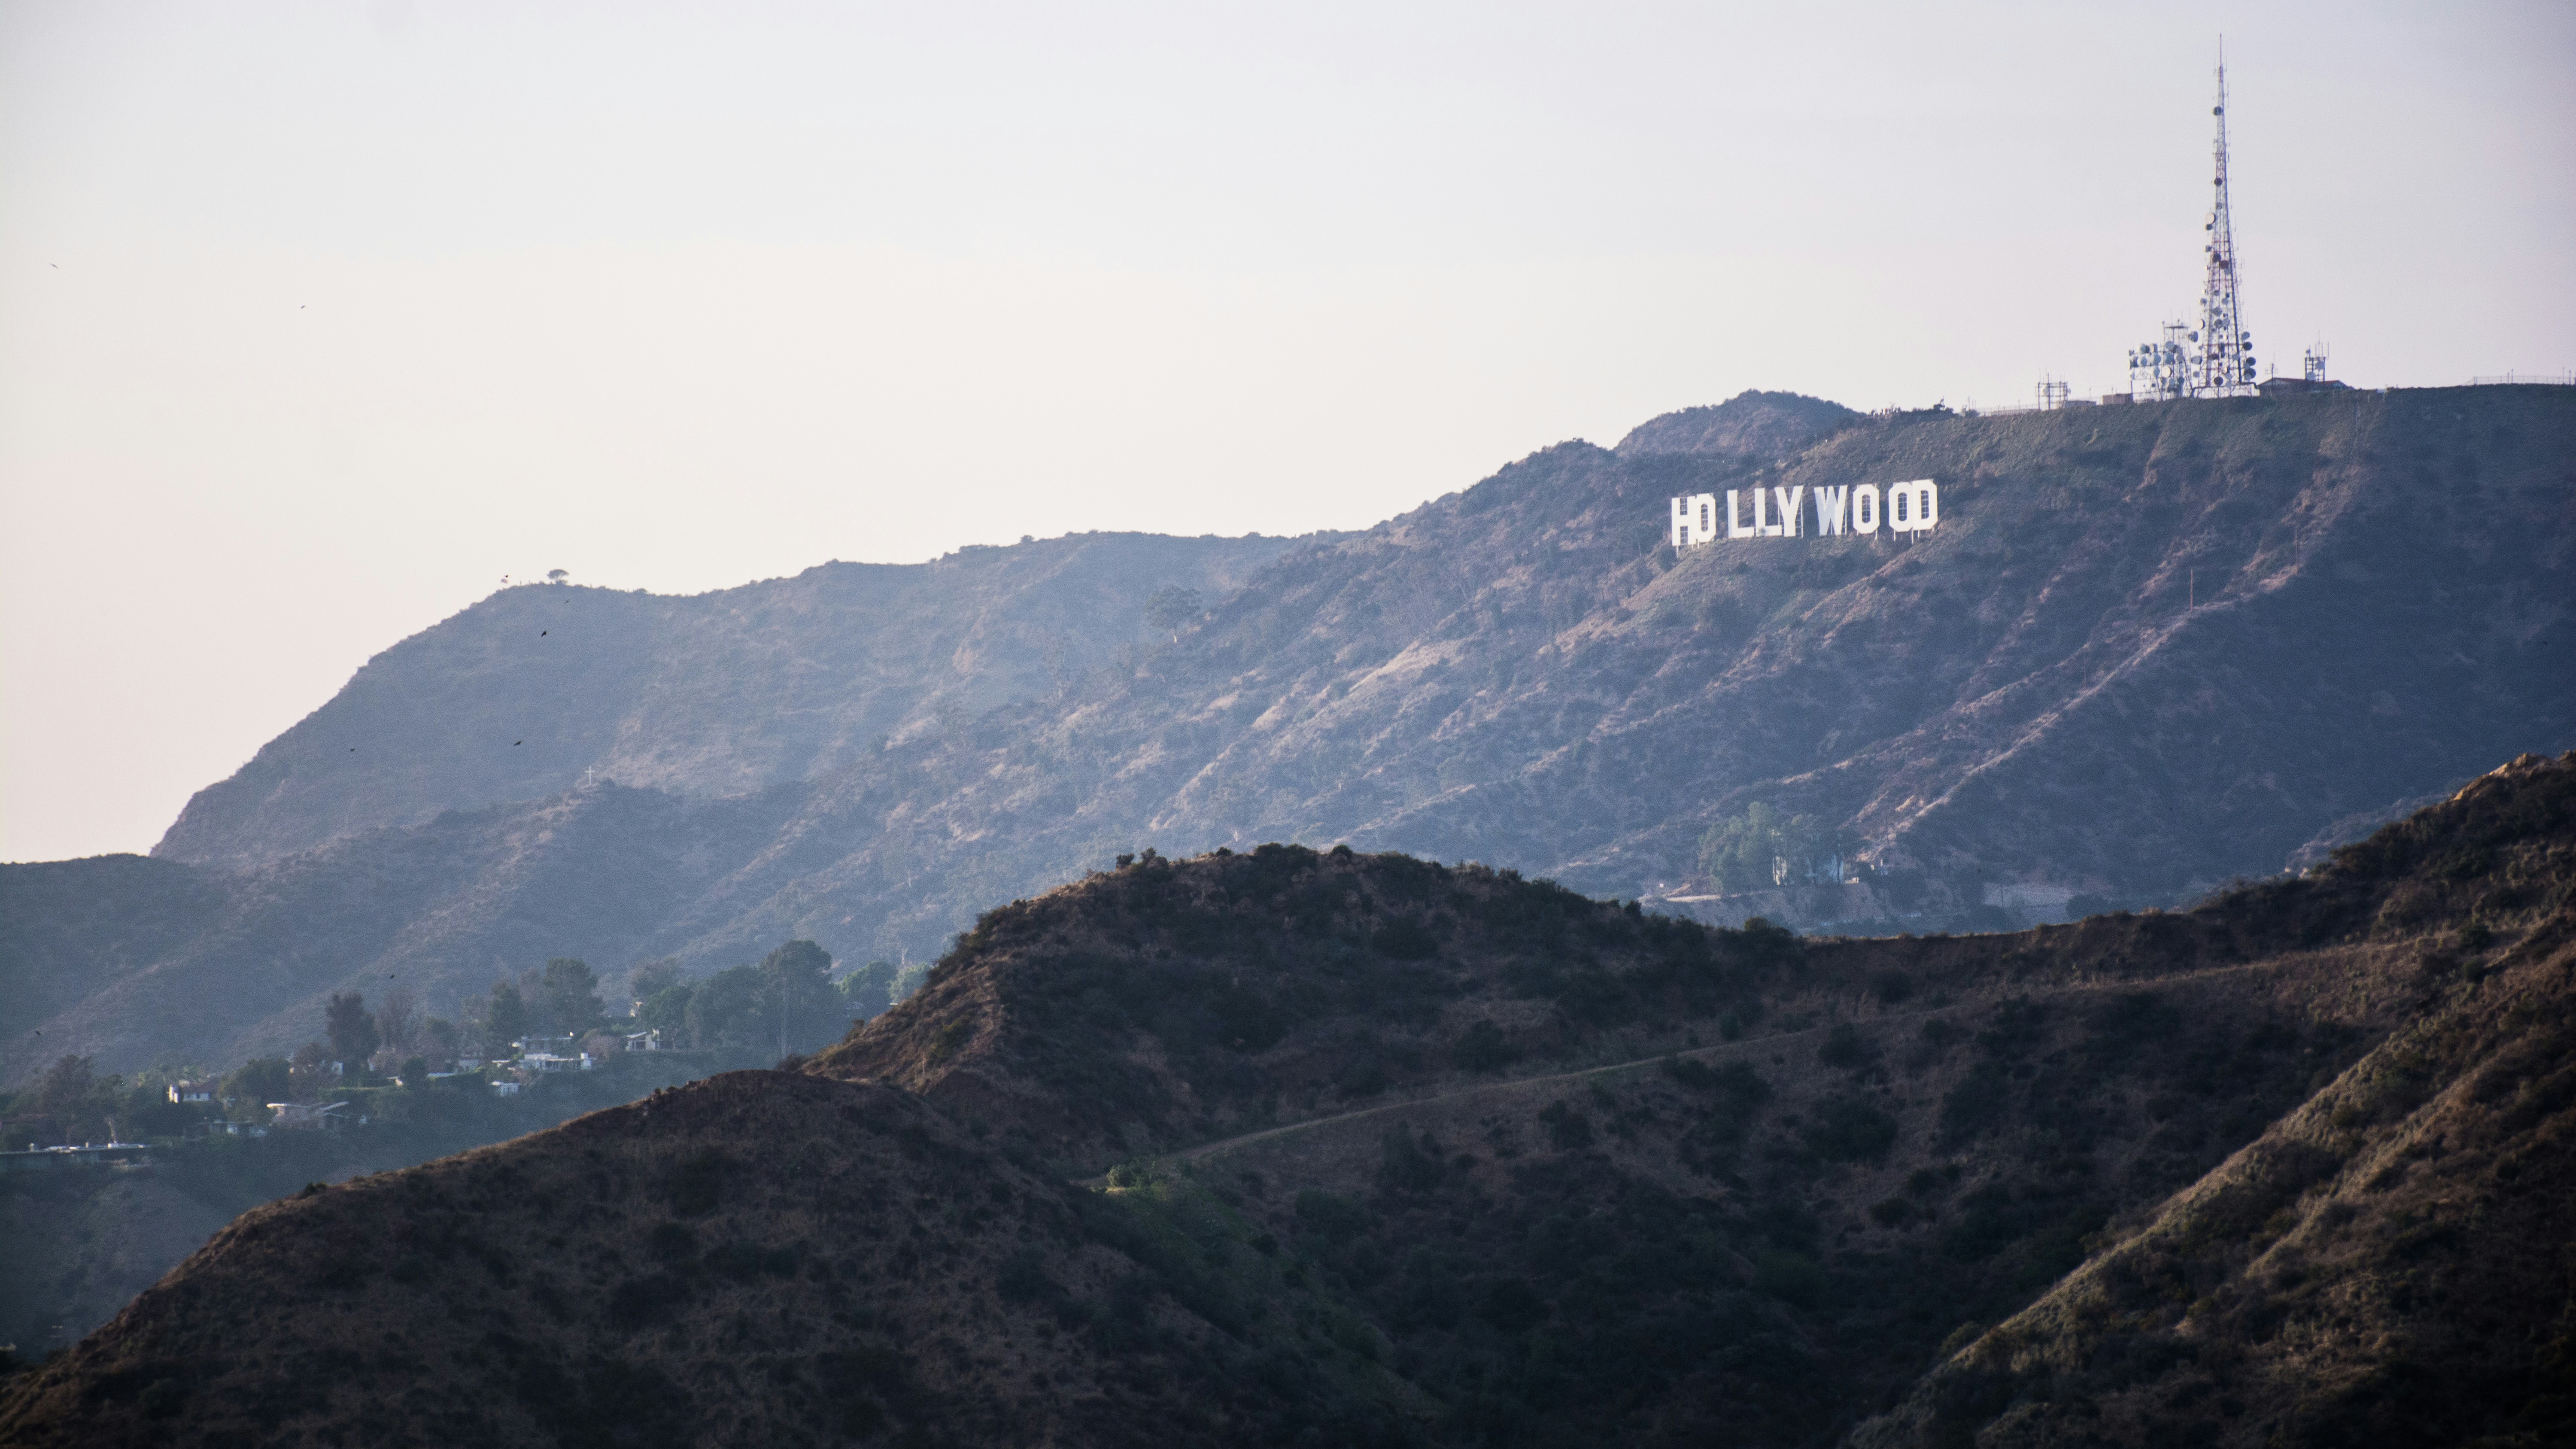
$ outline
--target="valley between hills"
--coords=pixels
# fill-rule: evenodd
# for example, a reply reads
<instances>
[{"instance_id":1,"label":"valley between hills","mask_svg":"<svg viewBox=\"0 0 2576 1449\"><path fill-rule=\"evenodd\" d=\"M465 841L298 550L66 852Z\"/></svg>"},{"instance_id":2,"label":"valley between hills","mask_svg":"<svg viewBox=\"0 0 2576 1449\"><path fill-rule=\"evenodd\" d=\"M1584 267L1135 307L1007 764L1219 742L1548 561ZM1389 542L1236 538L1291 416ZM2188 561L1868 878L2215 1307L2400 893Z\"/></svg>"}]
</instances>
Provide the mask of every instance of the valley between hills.
<instances>
[{"instance_id":1,"label":"valley between hills","mask_svg":"<svg viewBox=\"0 0 2576 1449\"><path fill-rule=\"evenodd\" d=\"M2576 759L2523 757L2298 876L2245 887L2186 911L2117 913L2002 935L1837 938L1687 923L1488 868L1290 845L1130 863L984 914L912 998L813 1058L675 1087L522 1139L302 1193L245 1215L87 1342L0 1389L0 1436L21 1444L1353 1443L1358 1444L2552 1444L2576 1427Z\"/></svg>"}]
</instances>

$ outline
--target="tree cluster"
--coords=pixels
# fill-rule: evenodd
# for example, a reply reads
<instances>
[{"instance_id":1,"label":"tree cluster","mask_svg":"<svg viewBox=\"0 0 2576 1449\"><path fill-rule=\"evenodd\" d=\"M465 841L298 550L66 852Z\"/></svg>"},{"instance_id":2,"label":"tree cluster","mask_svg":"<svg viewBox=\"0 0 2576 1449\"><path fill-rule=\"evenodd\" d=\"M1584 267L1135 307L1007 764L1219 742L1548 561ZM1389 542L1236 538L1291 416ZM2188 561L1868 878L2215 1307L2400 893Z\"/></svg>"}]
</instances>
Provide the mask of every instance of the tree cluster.
<instances>
[{"instance_id":1,"label":"tree cluster","mask_svg":"<svg viewBox=\"0 0 2576 1449\"><path fill-rule=\"evenodd\" d=\"M694 983L683 978L675 963L656 962L638 971L634 983L639 1024L661 1032L666 1043L697 1048L775 1048L780 1056L809 1052L837 1041L866 1002L882 1000L893 979L877 962L851 975L864 982L855 992L831 982L832 957L811 940L790 940L756 963L733 966Z\"/></svg>"},{"instance_id":2,"label":"tree cluster","mask_svg":"<svg viewBox=\"0 0 2576 1449\"><path fill-rule=\"evenodd\" d=\"M1854 841L1810 815L1786 815L1765 802L1754 802L1739 814L1718 823L1703 835L1700 844L1700 869L1724 892L1735 893L1776 887L1835 883L1848 878Z\"/></svg>"}]
</instances>

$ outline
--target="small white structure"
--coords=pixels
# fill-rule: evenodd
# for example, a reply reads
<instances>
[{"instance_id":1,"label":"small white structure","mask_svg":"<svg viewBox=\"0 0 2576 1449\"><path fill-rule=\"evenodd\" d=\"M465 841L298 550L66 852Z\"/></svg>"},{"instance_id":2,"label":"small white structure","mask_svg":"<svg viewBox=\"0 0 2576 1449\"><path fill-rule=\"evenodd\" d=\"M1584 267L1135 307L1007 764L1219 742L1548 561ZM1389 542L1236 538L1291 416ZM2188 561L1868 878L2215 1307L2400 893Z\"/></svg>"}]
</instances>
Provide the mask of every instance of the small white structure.
<instances>
[{"instance_id":1,"label":"small white structure","mask_svg":"<svg viewBox=\"0 0 2576 1449\"><path fill-rule=\"evenodd\" d=\"M663 1049L659 1029L650 1029L643 1032L624 1034L625 1051L657 1051Z\"/></svg>"},{"instance_id":2,"label":"small white structure","mask_svg":"<svg viewBox=\"0 0 2576 1449\"><path fill-rule=\"evenodd\" d=\"M1982 904L2013 910L2036 922L2063 923L2070 918L2069 904L2076 893L2072 887L2066 885L2026 881L2022 882L1990 882L1983 885Z\"/></svg>"},{"instance_id":3,"label":"small white structure","mask_svg":"<svg viewBox=\"0 0 2576 1449\"><path fill-rule=\"evenodd\" d=\"M281 1129L306 1130L334 1130L345 1125L348 1102L314 1103L273 1102L266 1104L274 1115L271 1126Z\"/></svg>"},{"instance_id":4,"label":"small white structure","mask_svg":"<svg viewBox=\"0 0 2576 1449\"><path fill-rule=\"evenodd\" d=\"M180 1081L171 1083L167 1089L168 1100L175 1104L191 1104L210 1103L214 1101L216 1083L209 1081Z\"/></svg>"},{"instance_id":5,"label":"small white structure","mask_svg":"<svg viewBox=\"0 0 2576 1449\"><path fill-rule=\"evenodd\" d=\"M509 1096L518 1095L521 1091L521 1083L515 1080L506 1078L492 1081L490 1085L498 1096Z\"/></svg>"},{"instance_id":6,"label":"small white structure","mask_svg":"<svg viewBox=\"0 0 2576 1449\"><path fill-rule=\"evenodd\" d=\"M586 1053L578 1056L559 1055L546 1052L536 1052L523 1055L518 1064L521 1068L542 1073L569 1071L585 1071L593 1069L597 1059Z\"/></svg>"}]
</instances>

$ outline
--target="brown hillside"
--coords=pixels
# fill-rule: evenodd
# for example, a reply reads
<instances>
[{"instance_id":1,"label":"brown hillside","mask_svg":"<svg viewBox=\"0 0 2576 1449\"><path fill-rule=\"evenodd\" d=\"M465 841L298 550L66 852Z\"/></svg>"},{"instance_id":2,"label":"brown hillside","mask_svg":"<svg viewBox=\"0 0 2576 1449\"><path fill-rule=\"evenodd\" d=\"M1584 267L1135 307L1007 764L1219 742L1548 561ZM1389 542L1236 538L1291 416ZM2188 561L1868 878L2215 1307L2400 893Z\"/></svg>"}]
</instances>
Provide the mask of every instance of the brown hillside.
<instances>
[{"instance_id":1,"label":"brown hillside","mask_svg":"<svg viewBox=\"0 0 2576 1449\"><path fill-rule=\"evenodd\" d=\"M1127 1249L1154 1256L1152 1209L1103 1219L1091 1196L1014 1166L906 1093L773 1072L720 1076L491 1149L303 1194L248 1213L74 1352L17 1382L0 1405L0 1442L29 1445L910 1444L1005 1445L1205 1442L1259 1426L1270 1439L1382 1417L1406 1395L1362 1360L1253 1365L1238 1323L1204 1297L1223 1329L1176 1302ZM1240 1273L1267 1276L1282 1308L1329 1327L1333 1307L1313 1291L1286 1285L1221 1222L1197 1224L1196 1259L1231 1244Z\"/></svg>"},{"instance_id":2,"label":"brown hillside","mask_svg":"<svg viewBox=\"0 0 2576 1449\"><path fill-rule=\"evenodd\" d=\"M1042 1149L1095 1173L1117 1160L1343 1110L1531 1063L1625 1059L1680 1045L1689 1026L1757 1014L1756 991L1796 963L1798 942L1785 931L1720 932L1587 899L1507 871L1272 845L1180 862L1148 857L1040 898L988 912L905 1007L860 1027L811 1066L825 1075L883 1080L928 1094L959 1113L1029 1134Z\"/></svg>"},{"instance_id":3,"label":"brown hillside","mask_svg":"<svg viewBox=\"0 0 2576 1449\"><path fill-rule=\"evenodd\" d=\"M2465 923L2421 939L2422 1009L2328 1087L2031 1306L1965 1347L1855 1441L1866 1446L2210 1443L2220 1445L2542 1445L2576 1441L2576 919L2569 897L2576 878L2576 796L2567 767L2525 760L2474 785L2457 800L2341 853L2329 879L2347 885L2417 866L2385 900L2383 920Z\"/></svg>"},{"instance_id":4,"label":"brown hillside","mask_svg":"<svg viewBox=\"0 0 2576 1449\"><path fill-rule=\"evenodd\" d=\"M2232 1441L2351 1442L2393 1422L2423 1443L2549 1432L2565 1339L2570 915L2576 903L2576 760L2523 759L2297 879L2279 879L2183 912L2108 916L2014 935L1816 941L1658 920L1495 871L1291 848L1131 865L987 915L908 1003L797 1073L744 1073L424 1168L372 1178L253 1213L72 1354L11 1387L0 1436L42 1443L135 1441L173 1426L203 1442L645 1442L665 1431L708 1443L937 1442L1832 1443L2161 1442L2161 1423Z\"/></svg>"},{"instance_id":5,"label":"brown hillside","mask_svg":"<svg viewBox=\"0 0 2576 1449\"><path fill-rule=\"evenodd\" d=\"M2576 746L2575 389L2459 388L2053 411L2006 418L1852 415L1819 401L1760 395L1648 422L1618 452L1567 442L1362 533L1297 543L1090 537L975 551L920 567L843 566L686 600L550 587L508 590L372 660L340 695L193 802L160 853L204 867L148 873L129 860L0 867L0 1018L0 1079L23 1084L65 1051L129 1073L167 1055L218 1063L295 1049L328 994L399 976L442 1012L491 985L494 967L573 955L610 969L671 955L702 974L803 938L847 961L925 959L995 902L1036 895L1148 843L1182 856L1285 839L1514 866L1594 894L1811 927L2004 930L2057 914L2191 901L2524 751ZM1673 496L1868 486L1928 477L1943 490L1938 530L1728 540L1675 553L1666 534ZM1866 887L1801 887L1755 907L1708 873L1703 841L1759 804L1816 821L1874 867ZM1205 614L1148 629L1144 604L1167 586L1199 589Z\"/></svg>"}]
</instances>

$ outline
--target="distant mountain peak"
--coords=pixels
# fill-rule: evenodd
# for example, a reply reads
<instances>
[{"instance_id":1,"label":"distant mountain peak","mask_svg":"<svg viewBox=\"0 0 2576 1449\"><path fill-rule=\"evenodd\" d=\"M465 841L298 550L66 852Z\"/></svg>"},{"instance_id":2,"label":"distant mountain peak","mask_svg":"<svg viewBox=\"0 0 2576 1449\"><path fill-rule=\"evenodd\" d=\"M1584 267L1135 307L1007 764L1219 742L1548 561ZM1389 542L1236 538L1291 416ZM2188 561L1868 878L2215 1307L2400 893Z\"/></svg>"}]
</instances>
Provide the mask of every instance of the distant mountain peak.
<instances>
[{"instance_id":1,"label":"distant mountain peak","mask_svg":"<svg viewBox=\"0 0 2576 1449\"><path fill-rule=\"evenodd\" d=\"M1654 454L1726 454L1778 460L1802 451L1814 442L1857 421L1863 414L1833 402L1791 392L1748 390L1723 403L1688 408L1660 415L1634 428L1614 449L1623 456Z\"/></svg>"}]
</instances>

